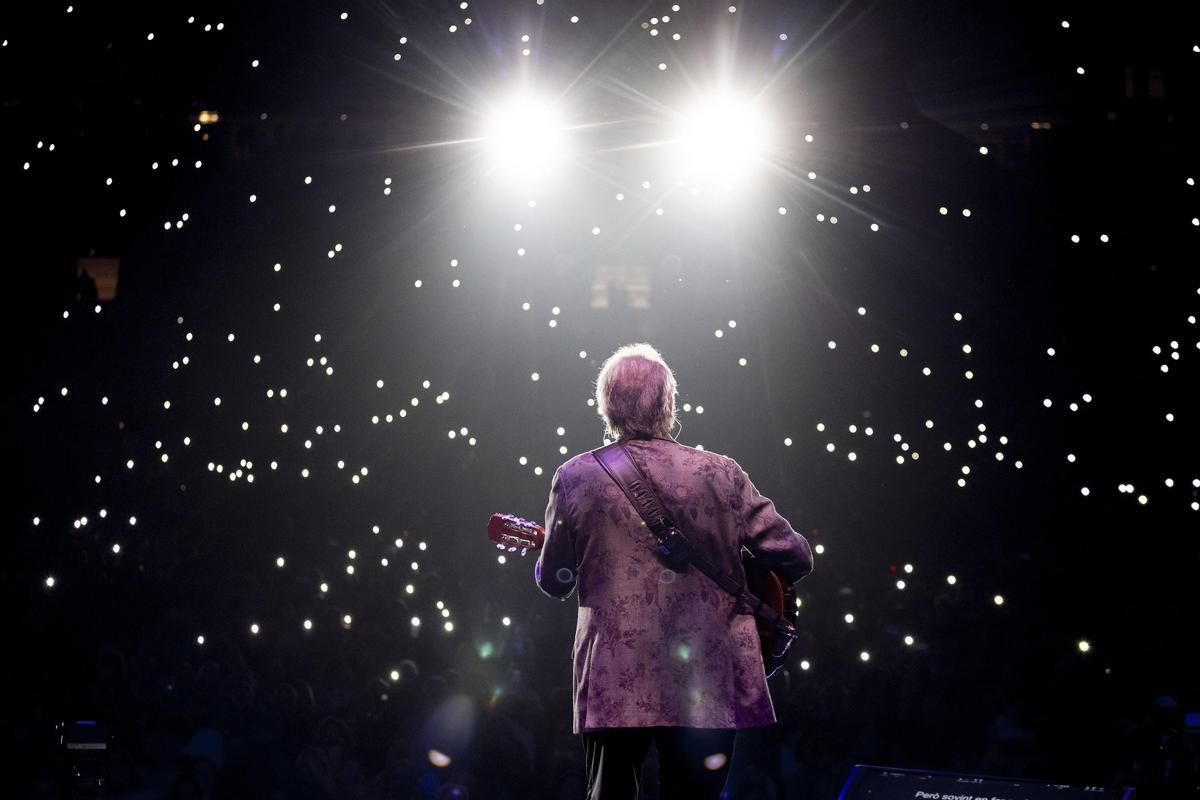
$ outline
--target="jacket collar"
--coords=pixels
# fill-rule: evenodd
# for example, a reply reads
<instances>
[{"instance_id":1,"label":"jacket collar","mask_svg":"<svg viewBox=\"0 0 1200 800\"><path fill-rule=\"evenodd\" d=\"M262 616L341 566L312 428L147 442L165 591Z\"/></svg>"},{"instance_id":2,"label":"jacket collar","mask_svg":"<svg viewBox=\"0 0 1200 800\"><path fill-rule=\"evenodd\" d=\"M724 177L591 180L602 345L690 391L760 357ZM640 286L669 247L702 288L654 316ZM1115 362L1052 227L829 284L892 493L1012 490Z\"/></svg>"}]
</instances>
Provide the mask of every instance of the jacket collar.
<instances>
[{"instance_id":1,"label":"jacket collar","mask_svg":"<svg viewBox=\"0 0 1200 800\"><path fill-rule=\"evenodd\" d=\"M654 437L621 437L618 441L622 442L639 441L648 441L653 440L664 441L678 444L677 440L668 436L666 437L652 436Z\"/></svg>"}]
</instances>

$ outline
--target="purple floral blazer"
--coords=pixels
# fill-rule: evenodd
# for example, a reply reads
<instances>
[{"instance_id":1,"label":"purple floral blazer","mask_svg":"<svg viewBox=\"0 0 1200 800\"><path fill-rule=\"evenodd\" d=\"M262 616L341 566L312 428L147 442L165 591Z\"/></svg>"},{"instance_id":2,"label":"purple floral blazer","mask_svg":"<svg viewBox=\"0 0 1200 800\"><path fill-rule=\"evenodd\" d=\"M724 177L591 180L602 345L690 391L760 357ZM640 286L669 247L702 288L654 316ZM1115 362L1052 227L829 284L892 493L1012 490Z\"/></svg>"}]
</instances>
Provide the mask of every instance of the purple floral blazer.
<instances>
[{"instance_id":1,"label":"purple floral blazer","mask_svg":"<svg viewBox=\"0 0 1200 800\"><path fill-rule=\"evenodd\" d=\"M692 567L677 573L666 567L657 552L655 539L626 497L589 452L566 461L554 474L546 516L546 539L535 568L535 582L548 596L565 599L578 587L578 613L573 652L573 732L616 727L683 726L705 728L741 728L773 723L776 717L768 690L754 616L736 608L734 598ZM741 546L794 582L812 571L813 561L809 544L756 488L738 464L728 457L683 446L671 439L626 439L629 452L689 540L725 572L742 577Z\"/></svg>"}]
</instances>

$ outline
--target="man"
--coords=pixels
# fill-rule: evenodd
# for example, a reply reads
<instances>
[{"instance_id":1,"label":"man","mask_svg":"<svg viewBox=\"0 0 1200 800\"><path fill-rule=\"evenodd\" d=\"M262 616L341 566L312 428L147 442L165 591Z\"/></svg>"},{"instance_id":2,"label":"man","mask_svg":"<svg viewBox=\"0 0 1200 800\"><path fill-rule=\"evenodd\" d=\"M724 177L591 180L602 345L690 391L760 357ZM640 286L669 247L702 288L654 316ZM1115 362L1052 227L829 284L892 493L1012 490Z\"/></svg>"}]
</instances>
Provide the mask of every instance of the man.
<instances>
[{"instance_id":1,"label":"man","mask_svg":"<svg viewBox=\"0 0 1200 800\"><path fill-rule=\"evenodd\" d=\"M692 565L678 573L668 567L656 549L656 541L624 494L590 452L567 461L555 472L546 514L546 539L535 569L536 584L548 595L564 599L578 586L578 614L573 657L574 732L583 735L589 800L636 799L641 766L653 741L659 753L661 798L718 798L725 783L737 729L775 722L754 616ZM756 489L736 462L728 457L679 445L668 433L675 424L676 382L660 353L646 343L621 347L604 363L597 381L596 400L608 437L622 441L684 535L722 571L744 581L740 557L742 546L794 583L814 567L809 545Z\"/></svg>"}]
</instances>

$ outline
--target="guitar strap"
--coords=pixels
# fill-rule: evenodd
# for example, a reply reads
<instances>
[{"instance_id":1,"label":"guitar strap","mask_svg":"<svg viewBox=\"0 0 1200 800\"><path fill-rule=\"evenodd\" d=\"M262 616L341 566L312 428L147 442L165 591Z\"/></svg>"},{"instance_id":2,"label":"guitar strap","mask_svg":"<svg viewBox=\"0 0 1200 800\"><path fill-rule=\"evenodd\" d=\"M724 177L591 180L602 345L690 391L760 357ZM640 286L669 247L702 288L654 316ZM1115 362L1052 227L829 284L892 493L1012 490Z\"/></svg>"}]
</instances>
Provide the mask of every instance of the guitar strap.
<instances>
[{"instance_id":1,"label":"guitar strap","mask_svg":"<svg viewBox=\"0 0 1200 800\"><path fill-rule=\"evenodd\" d=\"M749 592L744 583L723 572L706 557L694 549L681 531L677 528L652 487L630 456L623 443L618 441L592 451L594 457L628 498L658 542L658 549L673 568L680 570L690 563L754 614L775 628L781 635L785 651L796 635L794 627L787 619Z\"/></svg>"}]
</instances>

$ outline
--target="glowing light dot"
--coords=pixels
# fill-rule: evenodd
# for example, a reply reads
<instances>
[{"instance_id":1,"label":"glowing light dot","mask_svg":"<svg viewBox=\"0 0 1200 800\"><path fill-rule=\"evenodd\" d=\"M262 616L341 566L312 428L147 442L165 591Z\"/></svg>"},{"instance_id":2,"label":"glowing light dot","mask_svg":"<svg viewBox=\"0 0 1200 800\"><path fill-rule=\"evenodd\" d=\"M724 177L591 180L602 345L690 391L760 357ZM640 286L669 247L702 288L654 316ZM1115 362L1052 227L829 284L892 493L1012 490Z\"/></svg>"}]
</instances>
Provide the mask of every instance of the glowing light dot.
<instances>
[{"instance_id":1,"label":"glowing light dot","mask_svg":"<svg viewBox=\"0 0 1200 800\"><path fill-rule=\"evenodd\" d=\"M1078 650L1082 653L1086 653L1091 650L1091 646L1089 642L1085 640L1080 640L1077 644Z\"/></svg>"},{"instance_id":2,"label":"glowing light dot","mask_svg":"<svg viewBox=\"0 0 1200 800\"><path fill-rule=\"evenodd\" d=\"M870 660L870 653L867 651L862 651L859 655L861 661L866 662Z\"/></svg>"}]
</instances>

